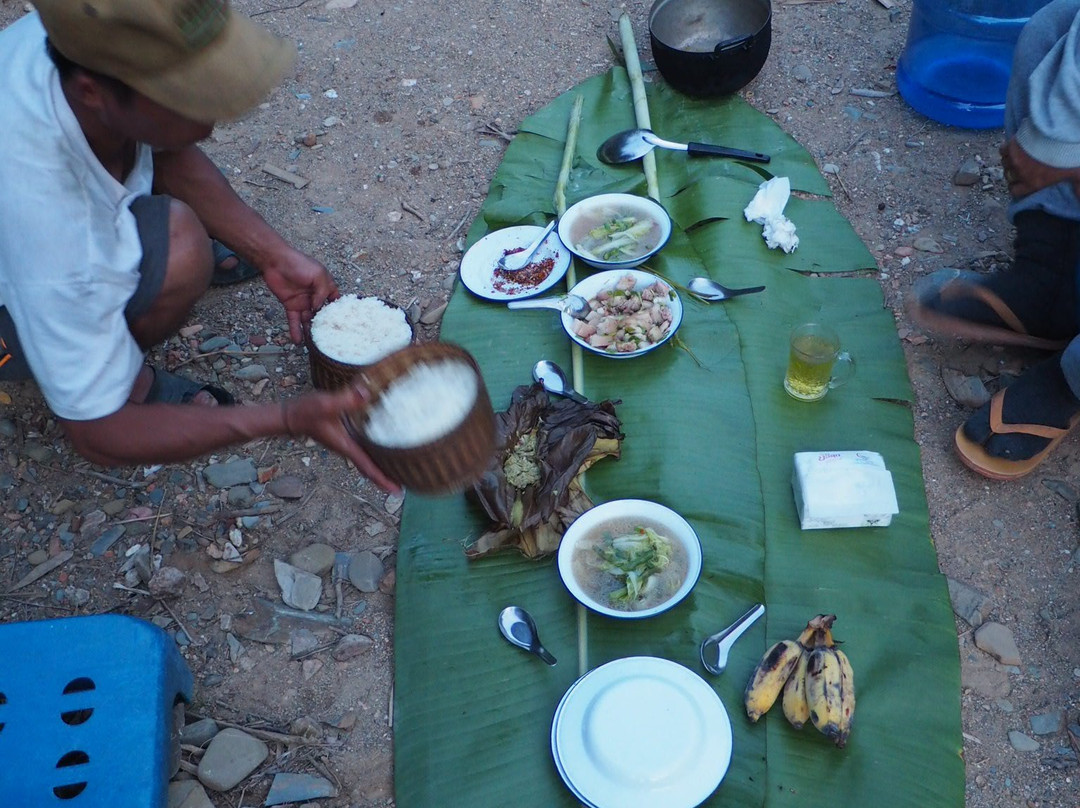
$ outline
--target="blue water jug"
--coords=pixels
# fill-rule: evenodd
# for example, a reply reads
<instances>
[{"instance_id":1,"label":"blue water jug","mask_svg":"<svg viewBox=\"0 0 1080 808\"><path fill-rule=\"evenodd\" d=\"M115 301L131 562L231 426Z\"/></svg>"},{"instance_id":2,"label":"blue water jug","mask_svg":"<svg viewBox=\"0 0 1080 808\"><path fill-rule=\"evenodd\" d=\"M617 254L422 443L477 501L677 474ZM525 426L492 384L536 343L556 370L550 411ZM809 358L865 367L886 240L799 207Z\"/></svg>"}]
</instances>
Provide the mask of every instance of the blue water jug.
<instances>
[{"instance_id":1,"label":"blue water jug","mask_svg":"<svg viewBox=\"0 0 1080 808\"><path fill-rule=\"evenodd\" d=\"M914 0L906 45L897 65L896 80L901 96L917 111L941 123L969 129L989 129L1003 126L1005 102L1015 44L1023 26L1037 10L1048 4L1051 0Z\"/></svg>"}]
</instances>

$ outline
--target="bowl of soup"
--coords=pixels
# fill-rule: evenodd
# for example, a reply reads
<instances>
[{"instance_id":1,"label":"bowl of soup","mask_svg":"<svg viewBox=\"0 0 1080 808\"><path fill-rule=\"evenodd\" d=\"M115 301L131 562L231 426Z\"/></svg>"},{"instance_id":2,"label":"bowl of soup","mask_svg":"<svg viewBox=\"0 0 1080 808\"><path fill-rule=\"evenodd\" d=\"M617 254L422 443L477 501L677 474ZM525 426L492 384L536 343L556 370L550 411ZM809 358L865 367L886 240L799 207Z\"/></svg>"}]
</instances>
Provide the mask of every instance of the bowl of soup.
<instances>
[{"instance_id":1,"label":"bowl of soup","mask_svg":"<svg viewBox=\"0 0 1080 808\"><path fill-rule=\"evenodd\" d=\"M626 193L606 193L585 198L571 206L559 220L558 230L559 238L573 255L591 266L603 269L636 268L654 255L667 243L672 231L671 218L661 204L649 198Z\"/></svg>"},{"instance_id":2,"label":"bowl of soup","mask_svg":"<svg viewBox=\"0 0 1080 808\"><path fill-rule=\"evenodd\" d=\"M564 585L576 600L594 612L620 619L641 619L667 611L682 601L695 586L702 569L702 547L692 526L678 513L656 502L634 499L620 499L595 506L578 517L565 532L558 550L558 569Z\"/></svg>"}]
</instances>

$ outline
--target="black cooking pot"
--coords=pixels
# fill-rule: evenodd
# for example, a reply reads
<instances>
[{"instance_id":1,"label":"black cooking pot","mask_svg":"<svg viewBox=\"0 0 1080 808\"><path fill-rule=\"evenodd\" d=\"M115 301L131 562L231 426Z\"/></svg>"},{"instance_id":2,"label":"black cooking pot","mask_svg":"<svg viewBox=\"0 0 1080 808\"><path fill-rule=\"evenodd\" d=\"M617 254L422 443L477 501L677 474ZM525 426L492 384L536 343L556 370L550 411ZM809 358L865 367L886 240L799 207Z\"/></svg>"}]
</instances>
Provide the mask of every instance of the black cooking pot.
<instances>
[{"instance_id":1,"label":"black cooking pot","mask_svg":"<svg viewBox=\"0 0 1080 808\"><path fill-rule=\"evenodd\" d=\"M652 52L657 67L670 86L689 95L708 97L734 93L746 85L759 73L767 58L771 43L771 0L655 0L648 17Z\"/></svg>"}]
</instances>

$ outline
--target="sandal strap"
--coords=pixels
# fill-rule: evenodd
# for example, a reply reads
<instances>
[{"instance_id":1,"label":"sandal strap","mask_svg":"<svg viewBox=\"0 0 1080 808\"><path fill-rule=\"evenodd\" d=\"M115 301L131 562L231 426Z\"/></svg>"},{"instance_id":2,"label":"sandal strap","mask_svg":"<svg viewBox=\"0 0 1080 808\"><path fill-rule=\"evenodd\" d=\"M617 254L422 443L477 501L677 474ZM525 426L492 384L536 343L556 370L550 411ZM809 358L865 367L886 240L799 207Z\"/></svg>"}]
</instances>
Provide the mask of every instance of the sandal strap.
<instances>
[{"instance_id":1,"label":"sandal strap","mask_svg":"<svg viewBox=\"0 0 1080 808\"><path fill-rule=\"evenodd\" d=\"M1034 424L1009 424L1005 423L1002 416L1004 395L1007 390L1001 390L992 397L990 404L990 427L993 434L1006 434L1019 433L1046 438L1052 440L1065 434L1071 430L1046 425Z\"/></svg>"},{"instance_id":2,"label":"sandal strap","mask_svg":"<svg viewBox=\"0 0 1080 808\"><path fill-rule=\"evenodd\" d=\"M1027 335L1028 331L1022 322L1012 310L997 294L978 284L955 281L941 290L941 300L953 300L968 297L973 297L993 311L1007 328L1017 333Z\"/></svg>"}]
</instances>

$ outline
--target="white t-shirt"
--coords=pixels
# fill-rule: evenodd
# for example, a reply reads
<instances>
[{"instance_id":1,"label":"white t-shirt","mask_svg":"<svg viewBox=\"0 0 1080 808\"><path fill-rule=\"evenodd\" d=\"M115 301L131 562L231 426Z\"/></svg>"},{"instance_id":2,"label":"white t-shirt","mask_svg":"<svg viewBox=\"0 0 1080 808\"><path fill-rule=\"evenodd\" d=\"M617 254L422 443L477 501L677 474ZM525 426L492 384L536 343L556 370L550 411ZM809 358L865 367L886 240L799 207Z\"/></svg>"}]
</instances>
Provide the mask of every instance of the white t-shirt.
<instances>
[{"instance_id":1,"label":"white t-shirt","mask_svg":"<svg viewBox=\"0 0 1080 808\"><path fill-rule=\"evenodd\" d=\"M138 284L142 251L130 202L151 192L153 169L150 148L140 144L134 167L124 183L117 182L94 156L61 89L58 74L44 47L45 32L36 13L30 13L0 32L0 115L3 126L3 157L0 161L0 304L8 307L29 365L53 413L68 420L90 420L113 414L125 404L144 357L127 326L123 310Z\"/></svg>"}]
</instances>

